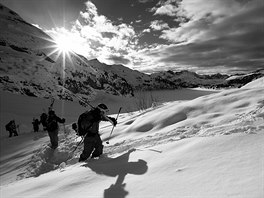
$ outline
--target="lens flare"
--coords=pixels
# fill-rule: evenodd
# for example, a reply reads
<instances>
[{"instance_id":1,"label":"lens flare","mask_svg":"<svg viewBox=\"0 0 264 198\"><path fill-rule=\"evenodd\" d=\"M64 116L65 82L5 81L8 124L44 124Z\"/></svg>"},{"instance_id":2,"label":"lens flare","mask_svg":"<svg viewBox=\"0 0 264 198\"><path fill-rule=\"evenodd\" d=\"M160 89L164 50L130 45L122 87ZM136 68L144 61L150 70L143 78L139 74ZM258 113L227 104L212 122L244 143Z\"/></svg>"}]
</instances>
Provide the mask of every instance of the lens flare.
<instances>
[{"instance_id":1,"label":"lens flare","mask_svg":"<svg viewBox=\"0 0 264 198\"><path fill-rule=\"evenodd\" d=\"M69 53L73 51L74 51L74 41L70 38L65 35L58 35L55 39L56 46L59 52L64 53Z\"/></svg>"}]
</instances>

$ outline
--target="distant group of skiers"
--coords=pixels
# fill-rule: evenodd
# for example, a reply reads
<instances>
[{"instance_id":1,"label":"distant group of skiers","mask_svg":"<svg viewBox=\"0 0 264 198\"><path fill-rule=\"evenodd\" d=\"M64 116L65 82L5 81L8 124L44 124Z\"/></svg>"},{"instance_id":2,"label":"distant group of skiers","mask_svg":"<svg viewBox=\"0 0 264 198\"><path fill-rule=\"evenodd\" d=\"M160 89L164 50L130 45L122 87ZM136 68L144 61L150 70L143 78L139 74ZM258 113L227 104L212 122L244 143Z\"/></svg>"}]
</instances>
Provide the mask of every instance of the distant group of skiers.
<instances>
[{"instance_id":1,"label":"distant group of skiers","mask_svg":"<svg viewBox=\"0 0 264 198\"><path fill-rule=\"evenodd\" d=\"M33 123L32 121L33 127L34 132L39 132L39 125L42 123L37 119L33 118Z\"/></svg>"},{"instance_id":2,"label":"distant group of skiers","mask_svg":"<svg viewBox=\"0 0 264 198\"><path fill-rule=\"evenodd\" d=\"M103 152L103 144L99 132L99 123L102 121L109 121L115 127L118 121L114 118L105 115L108 111L108 107L104 104L100 104L95 107L91 108L91 110L85 112L80 115L77 122L72 124L72 128L76 131L76 134L83 137L83 141L84 145L83 151L80 156L79 161L84 161L90 157L92 158L99 157ZM54 110L50 106L48 114L42 113L39 120L34 118L32 123L34 132L39 132L39 125L42 124L43 126L43 130L47 131L50 139L50 147L55 150L58 146L59 140L58 136L59 128L59 123L65 123L65 118L61 118L56 115ZM19 136L16 129L17 127L14 120L11 120L6 126L6 130L9 131L9 137L12 137L12 135Z\"/></svg>"},{"instance_id":3,"label":"distant group of skiers","mask_svg":"<svg viewBox=\"0 0 264 198\"><path fill-rule=\"evenodd\" d=\"M18 136L18 135L17 129L19 129L19 125L16 125L14 118L13 120L12 120L5 125L6 130L9 132L9 137L12 137L14 134L14 136Z\"/></svg>"}]
</instances>

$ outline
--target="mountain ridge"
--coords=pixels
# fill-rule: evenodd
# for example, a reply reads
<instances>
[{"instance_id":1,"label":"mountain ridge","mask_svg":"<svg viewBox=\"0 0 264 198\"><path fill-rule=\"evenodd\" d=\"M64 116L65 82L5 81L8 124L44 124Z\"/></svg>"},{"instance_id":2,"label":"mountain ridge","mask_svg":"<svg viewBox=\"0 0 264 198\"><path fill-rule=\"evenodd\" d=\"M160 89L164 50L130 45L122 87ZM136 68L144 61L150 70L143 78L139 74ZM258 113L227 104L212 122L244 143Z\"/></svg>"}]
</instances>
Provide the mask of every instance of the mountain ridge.
<instances>
[{"instance_id":1,"label":"mountain ridge","mask_svg":"<svg viewBox=\"0 0 264 198\"><path fill-rule=\"evenodd\" d=\"M264 76L264 69L255 71L248 74L238 74L234 75L222 74L218 73L209 75L207 74L199 74L187 70L177 71L171 71L171 70L159 72L151 74L145 74L135 70L126 67L122 65L108 65L100 62L96 59L91 59L93 60L89 60L89 64L95 67L108 71L110 71L118 75L123 77L135 90L145 90L168 89L191 88L199 87L210 88L239 88L252 81L256 79Z\"/></svg>"}]
</instances>

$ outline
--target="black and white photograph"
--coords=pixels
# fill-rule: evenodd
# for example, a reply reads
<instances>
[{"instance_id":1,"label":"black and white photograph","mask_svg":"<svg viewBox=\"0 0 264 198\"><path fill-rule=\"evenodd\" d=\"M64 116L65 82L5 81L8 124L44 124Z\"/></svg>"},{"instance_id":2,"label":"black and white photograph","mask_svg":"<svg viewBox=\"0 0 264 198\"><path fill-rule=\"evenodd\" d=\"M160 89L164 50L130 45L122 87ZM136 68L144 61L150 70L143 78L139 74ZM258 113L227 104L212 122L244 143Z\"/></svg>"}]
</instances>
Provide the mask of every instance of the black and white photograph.
<instances>
[{"instance_id":1,"label":"black and white photograph","mask_svg":"<svg viewBox=\"0 0 264 198\"><path fill-rule=\"evenodd\" d=\"M264 0L0 0L0 198L7 198L264 198Z\"/></svg>"}]
</instances>

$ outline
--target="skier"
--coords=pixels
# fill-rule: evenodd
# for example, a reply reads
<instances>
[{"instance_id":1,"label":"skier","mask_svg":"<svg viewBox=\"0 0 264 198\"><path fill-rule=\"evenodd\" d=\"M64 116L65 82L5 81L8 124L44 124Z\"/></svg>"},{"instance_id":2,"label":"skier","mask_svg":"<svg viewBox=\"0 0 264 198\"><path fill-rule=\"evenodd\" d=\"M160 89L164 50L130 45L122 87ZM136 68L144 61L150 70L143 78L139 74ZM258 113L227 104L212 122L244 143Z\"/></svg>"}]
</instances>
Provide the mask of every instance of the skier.
<instances>
[{"instance_id":1,"label":"skier","mask_svg":"<svg viewBox=\"0 0 264 198\"><path fill-rule=\"evenodd\" d=\"M15 120L11 120L8 124L7 123L5 127L6 129L9 133L9 137L12 137L13 133L15 135L13 136L18 136L17 129L16 131L17 127L15 123Z\"/></svg>"},{"instance_id":2,"label":"skier","mask_svg":"<svg viewBox=\"0 0 264 198\"><path fill-rule=\"evenodd\" d=\"M39 126L41 122L37 119L33 118L33 123L32 121L33 127L34 132L38 132L39 130Z\"/></svg>"},{"instance_id":3,"label":"skier","mask_svg":"<svg viewBox=\"0 0 264 198\"><path fill-rule=\"evenodd\" d=\"M103 146L101 138L99 132L99 123L102 121L109 121L114 126L116 126L117 122L115 118L109 117L105 115L108 110L107 106L104 104L99 104L96 108L92 108L91 110L81 114L78 120L78 129L76 124L74 122L73 127L73 128L79 135L83 135L84 137L84 146L82 154L80 155L79 162L84 161L89 158L92 153L91 159L92 158L99 157L103 152ZM82 132L82 129L86 130L84 131L86 132Z\"/></svg>"},{"instance_id":4,"label":"skier","mask_svg":"<svg viewBox=\"0 0 264 198\"><path fill-rule=\"evenodd\" d=\"M58 135L59 127L58 122L61 123L65 123L65 118L60 118L56 115L54 110L50 109L49 110L47 120L47 130L50 138L51 146L49 146L53 149L56 149L58 146Z\"/></svg>"}]
</instances>

